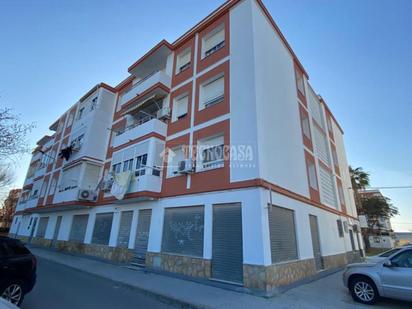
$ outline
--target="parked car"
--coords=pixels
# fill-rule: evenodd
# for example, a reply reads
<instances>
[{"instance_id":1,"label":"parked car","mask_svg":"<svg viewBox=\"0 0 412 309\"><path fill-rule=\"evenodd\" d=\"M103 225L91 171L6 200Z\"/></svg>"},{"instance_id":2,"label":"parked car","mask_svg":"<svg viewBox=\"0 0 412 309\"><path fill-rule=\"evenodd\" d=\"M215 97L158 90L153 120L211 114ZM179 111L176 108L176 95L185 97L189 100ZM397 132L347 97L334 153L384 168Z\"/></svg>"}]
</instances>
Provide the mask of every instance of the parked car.
<instances>
[{"instance_id":1,"label":"parked car","mask_svg":"<svg viewBox=\"0 0 412 309\"><path fill-rule=\"evenodd\" d=\"M0 297L0 309L19 309L19 307Z\"/></svg>"},{"instance_id":2,"label":"parked car","mask_svg":"<svg viewBox=\"0 0 412 309\"><path fill-rule=\"evenodd\" d=\"M377 255L366 257L365 262L375 263L386 260L389 257L395 253L402 249L402 247L400 247L398 248L391 249L389 250L384 252Z\"/></svg>"},{"instance_id":3,"label":"parked car","mask_svg":"<svg viewBox=\"0 0 412 309\"><path fill-rule=\"evenodd\" d=\"M373 304L381 297L393 298L401 300L412 301L412 247L405 247L399 248L383 260L375 262L370 262L351 264L347 266L343 274L343 280L344 284L349 290L354 300L366 304Z\"/></svg>"},{"instance_id":4,"label":"parked car","mask_svg":"<svg viewBox=\"0 0 412 309\"><path fill-rule=\"evenodd\" d=\"M33 289L36 279L36 268L37 262L34 256L19 240L6 237L0 235L0 296L17 306L21 304L25 295Z\"/></svg>"}]
</instances>

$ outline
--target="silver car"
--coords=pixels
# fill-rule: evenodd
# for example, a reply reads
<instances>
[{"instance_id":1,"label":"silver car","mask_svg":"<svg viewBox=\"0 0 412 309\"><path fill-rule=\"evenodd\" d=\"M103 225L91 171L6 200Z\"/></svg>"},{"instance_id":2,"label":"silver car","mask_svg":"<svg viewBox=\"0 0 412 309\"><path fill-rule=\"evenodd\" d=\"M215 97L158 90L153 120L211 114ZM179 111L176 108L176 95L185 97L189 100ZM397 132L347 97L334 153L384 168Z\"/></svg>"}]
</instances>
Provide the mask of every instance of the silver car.
<instances>
[{"instance_id":1,"label":"silver car","mask_svg":"<svg viewBox=\"0 0 412 309\"><path fill-rule=\"evenodd\" d=\"M366 304L373 304L381 297L391 298L409 301L412 301L412 247L404 247L397 251L394 251L391 255L380 261L351 264L347 266L343 274L343 280L344 284L350 291L354 300Z\"/></svg>"}]
</instances>

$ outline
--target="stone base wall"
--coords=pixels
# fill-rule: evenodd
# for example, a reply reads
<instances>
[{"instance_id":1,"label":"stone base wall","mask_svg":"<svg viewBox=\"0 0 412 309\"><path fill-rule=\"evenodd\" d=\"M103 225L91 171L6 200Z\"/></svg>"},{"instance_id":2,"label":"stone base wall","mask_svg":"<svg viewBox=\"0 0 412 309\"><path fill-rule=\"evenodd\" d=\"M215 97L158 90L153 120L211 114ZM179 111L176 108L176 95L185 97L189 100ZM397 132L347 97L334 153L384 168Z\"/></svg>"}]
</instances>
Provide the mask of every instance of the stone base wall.
<instances>
[{"instance_id":1,"label":"stone base wall","mask_svg":"<svg viewBox=\"0 0 412 309\"><path fill-rule=\"evenodd\" d=\"M211 261L206 259L199 258L186 256L172 255L171 254L159 253L147 252L146 257L146 267L154 269L158 269L169 272L181 274L188 276L200 278L211 278Z\"/></svg>"},{"instance_id":2,"label":"stone base wall","mask_svg":"<svg viewBox=\"0 0 412 309\"><path fill-rule=\"evenodd\" d=\"M363 259L360 251L355 251L353 252L348 252L346 253L347 257L347 263L357 263L362 261Z\"/></svg>"},{"instance_id":3,"label":"stone base wall","mask_svg":"<svg viewBox=\"0 0 412 309\"><path fill-rule=\"evenodd\" d=\"M31 241L31 244L47 247L50 247L52 243L52 241L51 239L47 239L39 237L33 237Z\"/></svg>"},{"instance_id":4,"label":"stone base wall","mask_svg":"<svg viewBox=\"0 0 412 309\"><path fill-rule=\"evenodd\" d=\"M64 251L77 254L82 254L113 261L121 263L127 263L131 261L133 257L133 251L127 248L111 247L105 245L89 244L79 243L68 241L56 241L55 248L60 251Z\"/></svg>"},{"instance_id":5,"label":"stone base wall","mask_svg":"<svg viewBox=\"0 0 412 309\"><path fill-rule=\"evenodd\" d=\"M244 286L248 288L266 291L270 291L277 287L282 286L289 285L295 282L314 275L316 271L314 259L306 259L308 260L303 260L288 262L266 266L252 265L244 264L243 268L244 274Z\"/></svg>"},{"instance_id":6,"label":"stone base wall","mask_svg":"<svg viewBox=\"0 0 412 309\"><path fill-rule=\"evenodd\" d=\"M24 236L18 235L15 237L24 243L28 243L29 238L28 236Z\"/></svg>"},{"instance_id":7,"label":"stone base wall","mask_svg":"<svg viewBox=\"0 0 412 309\"><path fill-rule=\"evenodd\" d=\"M325 256L322 257L323 259L324 268L327 269L337 268L342 267L347 264L347 258L346 253L342 253L342 254L333 255Z\"/></svg>"}]
</instances>

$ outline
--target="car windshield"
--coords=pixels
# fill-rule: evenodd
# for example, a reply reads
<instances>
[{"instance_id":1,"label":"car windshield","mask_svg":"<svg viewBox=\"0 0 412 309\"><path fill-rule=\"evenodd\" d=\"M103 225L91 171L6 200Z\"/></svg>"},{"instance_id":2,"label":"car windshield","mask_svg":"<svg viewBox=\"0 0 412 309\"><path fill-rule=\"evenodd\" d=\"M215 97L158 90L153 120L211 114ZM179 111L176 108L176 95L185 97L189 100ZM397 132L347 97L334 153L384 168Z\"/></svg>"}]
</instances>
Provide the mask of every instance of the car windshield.
<instances>
[{"instance_id":1,"label":"car windshield","mask_svg":"<svg viewBox=\"0 0 412 309\"><path fill-rule=\"evenodd\" d=\"M382 257L388 257L392 255L402 249L400 248L397 248L390 250L383 253L378 256Z\"/></svg>"}]
</instances>

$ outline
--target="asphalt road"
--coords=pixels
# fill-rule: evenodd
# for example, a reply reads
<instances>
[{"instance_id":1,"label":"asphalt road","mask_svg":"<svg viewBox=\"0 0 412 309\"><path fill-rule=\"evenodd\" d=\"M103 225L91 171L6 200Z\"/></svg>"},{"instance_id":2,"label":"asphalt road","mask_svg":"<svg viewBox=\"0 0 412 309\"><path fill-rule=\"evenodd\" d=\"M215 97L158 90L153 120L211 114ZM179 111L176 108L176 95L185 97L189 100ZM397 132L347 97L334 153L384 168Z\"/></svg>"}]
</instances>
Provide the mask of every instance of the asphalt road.
<instances>
[{"instance_id":1,"label":"asphalt road","mask_svg":"<svg viewBox=\"0 0 412 309\"><path fill-rule=\"evenodd\" d=\"M66 266L38 258L37 282L32 292L27 294L21 307L23 309L43 309L47 308L72 309L80 309L84 308L91 309L112 309L133 308L174 308L149 296L145 295L138 291L92 275L75 270Z\"/></svg>"}]
</instances>

